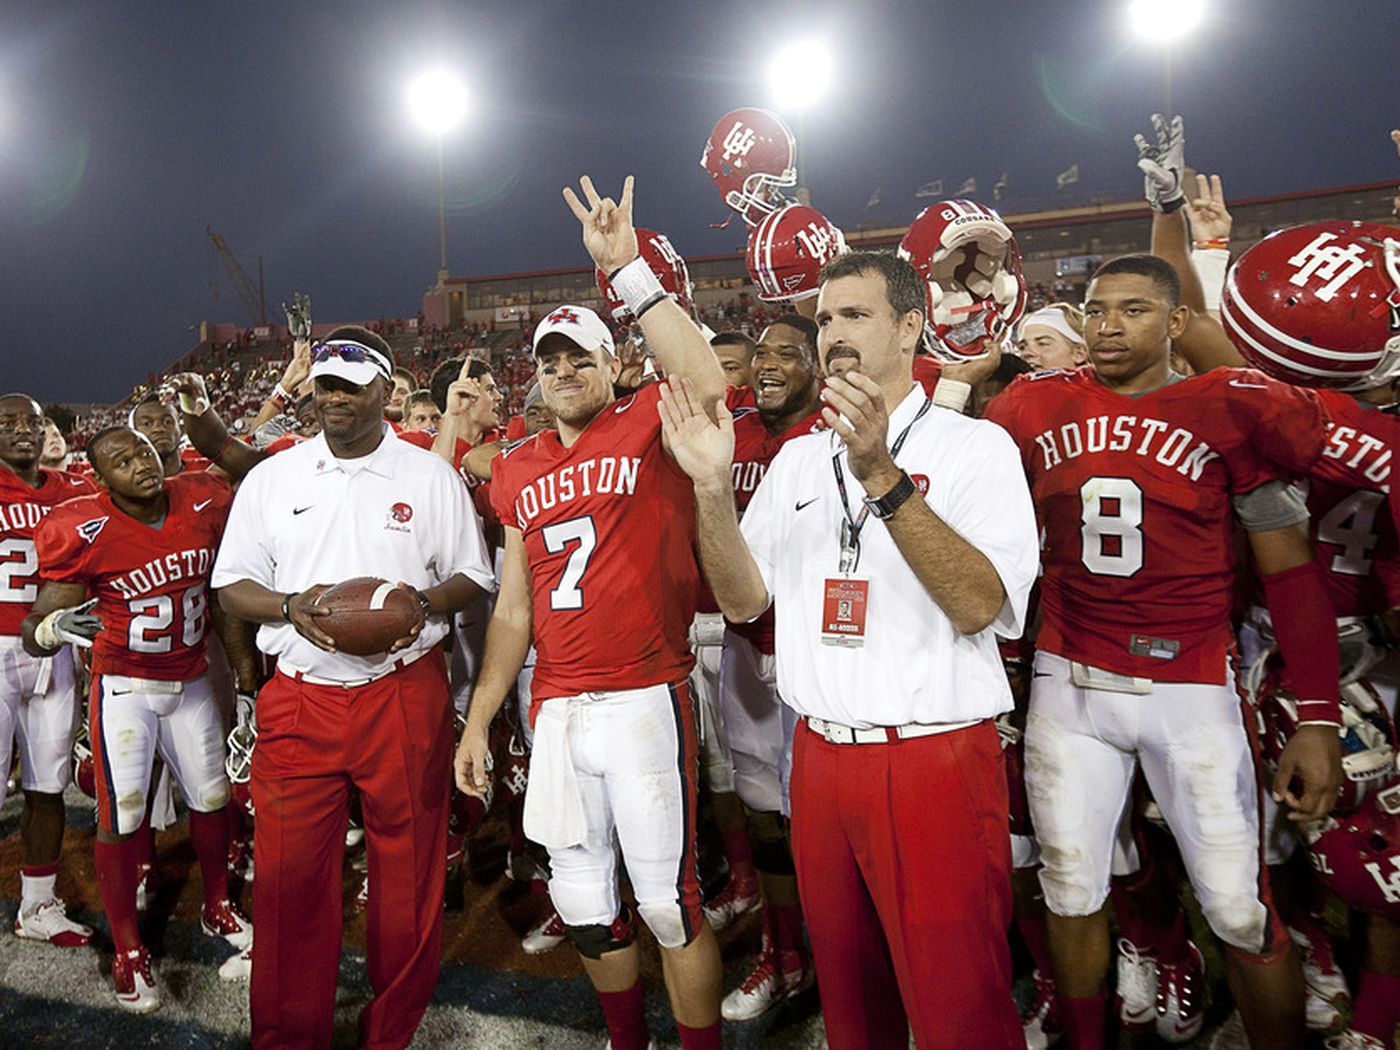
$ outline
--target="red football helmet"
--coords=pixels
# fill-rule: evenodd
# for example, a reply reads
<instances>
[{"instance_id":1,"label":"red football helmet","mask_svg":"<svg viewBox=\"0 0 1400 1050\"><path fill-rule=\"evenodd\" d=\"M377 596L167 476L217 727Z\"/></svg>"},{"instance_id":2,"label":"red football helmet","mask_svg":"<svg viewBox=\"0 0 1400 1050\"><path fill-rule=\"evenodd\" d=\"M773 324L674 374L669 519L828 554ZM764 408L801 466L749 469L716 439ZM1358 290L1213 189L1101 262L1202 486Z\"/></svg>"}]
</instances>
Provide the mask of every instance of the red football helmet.
<instances>
[{"instance_id":1,"label":"red football helmet","mask_svg":"<svg viewBox=\"0 0 1400 1050\"><path fill-rule=\"evenodd\" d=\"M1367 798L1400 777L1397 771L1396 729L1379 695L1365 678L1341 685L1341 746L1344 777L1334 811L1342 814L1357 809ZM1298 714L1295 699L1279 686L1277 659L1271 656L1261 682L1258 675L1250 675L1249 693L1254 704L1264 762L1270 771L1276 768L1281 752L1298 728Z\"/></svg>"},{"instance_id":2,"label":"red football helmet","mask_svg":"<svg viewBox=\"0 0 1400 1050\"><path fill-rule=\"evenodd\" d=\"M710 133L700 163L717 185L726 204L740 215L749 226L755 226L768 214L787 202L780 191L797 184L796 149L792 134L778 116L766 109L740 108L725 114Z\"/></svg>"},{"instance_id":3,"label":"red football helmet","mask_svg":"<svg viewBox=\"0 0 1400 1050\"><path fill-rule=\"evenodd\" d=\"M1283 381L1299 385L1357 390L1378 386L1400 375L1400 230L1372 223L1335 220L1283 229L1268 236L1243 253L1228 272L1221 307L1221 321L1234 344L1252 366Z\"/></svg>"},{"instance_id":4,"label":"red football helmet","mask_svg":"<svg viewBox=\"0 0 1400 1050\"><path fill-rule=\"evenodd\" d=\"M635 228L639 252L666 292L675 299L685 312L693 316L693 288L685 261L664 234L642 228ZM616 322L625 323L631 319L630 313L602 270L594 268L598 288Z\"/></svg>"},{"instance_id":5,"label":"red football helmet","mask_svg":"<svg viewBox=\"0 0 1400 1050\"><path fill-rule=\"evenodd\" d=\"M768 214L751 232L746 246L746 265L750 278L758 287L758 297L765 301L797 301L817 295L819 275L823 264L847 251L843 232L815 209L799 204L790 204Z\"/></svg>"},{"instance_id":6,"label":"red football helmet","mask_svg":"<svg viewBox=\"0 0 1400 1050\"><path fill-rule=\"evenodd\" d=\"M1025 308L1028 294L1022 274L1019 251L1012 232L995 211L970 200L952 199L933 205L918 215L899 244L898 254L911 263L927 283L926 342L931 352L951 362L967 361L986 357L1006 336Z\"/></svg>"},{"instance_id":7,"label":"red football helmet","mask_svg":"<svg viewBox=\"0 0 1400 1050\"><path fill-rule=\"evenodd\" d=\"M72 779L82 793L96 800L95 765L87 730L85 725L75 738L72 751Z\"/></svg>"},{"instance_id":8,"label":"red football helmet","mask_svg":"<svg viewBox=\"0 0 1400 1050\"><path fill-rule=\"evenodd\" d=\"M1357 811L1343 816L1326 818L1307 827L1310 859L1322 882L1352 909L1400 922L1400 782L1368 797Z\"/></svg>"}]
</instances>

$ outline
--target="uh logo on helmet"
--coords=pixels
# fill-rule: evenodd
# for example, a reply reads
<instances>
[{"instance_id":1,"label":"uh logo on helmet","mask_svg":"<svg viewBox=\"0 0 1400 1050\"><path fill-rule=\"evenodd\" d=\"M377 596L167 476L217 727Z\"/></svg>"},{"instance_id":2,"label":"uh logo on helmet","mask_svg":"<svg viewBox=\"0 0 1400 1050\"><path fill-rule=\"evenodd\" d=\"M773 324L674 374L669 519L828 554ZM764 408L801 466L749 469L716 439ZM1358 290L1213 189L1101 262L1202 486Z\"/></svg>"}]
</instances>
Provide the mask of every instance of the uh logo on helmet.
<instances>
[{"instance_id":1,"label":"uh logo on helmet","mask_svg":"<svg viewBox=\"0 0 1400 1050\"><path fill-rule=\"evenodd\" d=\"M718 188L725 203L742 217L748 226L754 227L767 215L787 202L781 191L797 184L795 140L787 127L777 115L767 110L755 108L740 108L727 113L716 123L707 140L700 162Z\"/></svg>"}]
</instances>

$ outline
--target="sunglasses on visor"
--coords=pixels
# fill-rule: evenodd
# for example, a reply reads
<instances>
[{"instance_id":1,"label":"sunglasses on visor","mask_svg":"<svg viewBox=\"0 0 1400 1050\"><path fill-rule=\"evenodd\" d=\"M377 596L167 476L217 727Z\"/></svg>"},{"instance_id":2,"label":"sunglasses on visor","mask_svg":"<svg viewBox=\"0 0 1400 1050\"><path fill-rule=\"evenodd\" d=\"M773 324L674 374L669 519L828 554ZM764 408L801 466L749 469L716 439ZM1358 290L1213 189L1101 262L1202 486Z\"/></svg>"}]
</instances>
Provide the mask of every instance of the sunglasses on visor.
<instances>
[{"instance_id":1,"label":"sunglasses on visor","mask_svg":"<svg viewBox=\"0 0 1400 1050\"><path fill-rule=\"evenodd\" d=\"M323 362L331 358L338 358L347 362L358 363L369 362L387 377L391 376L392 370L381 353L354 341L346 340L332 340L314 345L311 350L312 364Z\"/></svg>"}]
</instances>

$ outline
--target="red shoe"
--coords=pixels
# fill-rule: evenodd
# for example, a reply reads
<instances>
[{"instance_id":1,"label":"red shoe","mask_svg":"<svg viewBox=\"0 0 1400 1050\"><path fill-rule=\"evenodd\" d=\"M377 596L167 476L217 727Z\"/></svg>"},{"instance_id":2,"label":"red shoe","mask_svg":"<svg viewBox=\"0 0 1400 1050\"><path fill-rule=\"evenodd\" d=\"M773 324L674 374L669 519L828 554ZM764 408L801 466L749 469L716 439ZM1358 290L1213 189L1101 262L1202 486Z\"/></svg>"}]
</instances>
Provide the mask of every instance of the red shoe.
<instances>
[{"instance_id":1,"label":"red shoe","mask_svg":"<svg viewBox=\"0 0 1400 1050\"><path fill-rule=\"evenodd\" d=\"M1156 1030L1159 1038L1169 1043L1177 1044L1188 1042L1198 1034L1203 1026L1205 1014L1205 973L1202 955L1193 943L1188 941L1189 955L1184 962L1172 964L1159 959L1157 969L1158 989Z\"/></svg>"},{"instance_id":2,"label":"red shoe","mask_svg":"<svg viewBox=\"0 0 1400 1050\"><path fill-rule=\"evenodd\" d=\"M119 1005L125 1009L139 1013L148 1013L160 1007L160 997L153 978L148 951L143 946L124 953L118 950L113 963L113 984L115 997Z\"/></svg>"},{"instance_id":3,"label":"red shoe","mask_svg":"<svg viewBox=\"0 0 1400 1050\"><path fill-rule=\"evenodd\" d=\"M238 911L231 901L225 899L214 905L206 905L202 913L202 928L207 935L221 937L234 947L241 950L251 945L253 934L253 927L250 921Z\"/></svg>"},{"instance_id":4,"label":"red shoe","mask_svg":"<svg viewBox=\"0 0 1400 1050\"><path fill-rule=\"evenodd\" d=\"M703 911L706 919L715 932L723 930L740 916L757 908L761 902L758 884L755 879L742 883L738 878L731 876L722 891L712 900L703 904Z\"/></svg>"},{"instance_id":5,"label":"red shoe","mask_svg":"<svg viewBox=\"0 0 1400 1050\"><path fill-rule=\"evenodd\" d=\"M81 947L90 943L93 931L84 925L67 918L65 902L55 897L41 903L31 913L22 903L17 915L14 927L15 934L22 939L45 941L59 947Z\"/></svg>"}]
</instances>

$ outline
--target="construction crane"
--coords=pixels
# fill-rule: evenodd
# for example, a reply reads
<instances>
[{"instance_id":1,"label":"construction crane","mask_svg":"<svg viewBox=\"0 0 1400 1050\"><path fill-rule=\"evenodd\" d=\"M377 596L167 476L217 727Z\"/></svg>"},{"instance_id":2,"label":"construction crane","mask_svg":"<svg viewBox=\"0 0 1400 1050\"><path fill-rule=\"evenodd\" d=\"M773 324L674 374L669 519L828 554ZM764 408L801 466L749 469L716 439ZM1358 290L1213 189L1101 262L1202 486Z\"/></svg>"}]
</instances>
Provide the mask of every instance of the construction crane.
<instances>
[{"instance_id":1,"label":"construction crane","mask_svg":"<svg viewBox=\"0 0 1400 1050\"><path fill-rule=\"evenodd\" d=\"M265 314L262 257L258 257L259 280L256 293L248 276L226 244L222 236L206 225L206 233L213 243L221 261L241 301L256 325L262 326L266 325Z\"/></svg>"}]
</instances>

